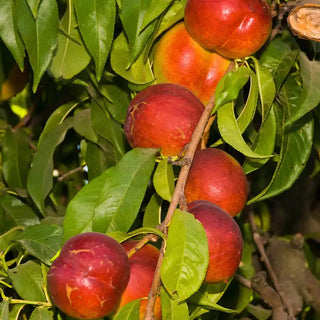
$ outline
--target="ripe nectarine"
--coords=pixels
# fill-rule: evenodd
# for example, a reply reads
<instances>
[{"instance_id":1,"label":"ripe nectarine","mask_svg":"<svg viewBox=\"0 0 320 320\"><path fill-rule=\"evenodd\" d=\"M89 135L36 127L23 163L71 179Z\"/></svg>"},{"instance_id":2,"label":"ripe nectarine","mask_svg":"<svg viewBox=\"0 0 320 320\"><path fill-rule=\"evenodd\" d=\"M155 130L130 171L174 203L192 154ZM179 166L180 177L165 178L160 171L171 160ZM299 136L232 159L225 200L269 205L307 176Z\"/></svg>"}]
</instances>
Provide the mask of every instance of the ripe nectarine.
<instances>
[{"instance_id":1,"label":"ripe nectarine","mask_svg":"<svg viewBox=\"0 0 320 320\"><path fill-rule=\"evenodd\" d=\"M134 300L148 297L148 294L150 290L159 255L159 250L155 247L149 244L147 244L136 252L129 258L130 264L130 277L129 282L126 289L123 294L120 304L119 308L130 302ZM155 320L161 320L161 312L160 297L157 297L155 305L154 314ZM122 244L126 251L128 252L137 245L138 241L134 240L129 240L122 243ZM139 318L140 320L144 319L145 313L146 311L147 299L140 301L140 309Z\"/></svg>"},{"instance_id":2,"label":"ripe nectarine","mask_svg":"<svg viewBox=\"0 0 320 320\"><path fill-rule=\"evenodd\" d=\"M126 252L122 246L115 240L105 234L94 232L90 232L77 235L69 239L64 245L58 258L53 262L48 273L48 291L54 304L65 313L73 317L83 319L94 319L106 316L115 310L128 283L130 272L129 260Z\"/></svg>"},{"instance_id":3,"label":"ripe nectarine","mask_svg":"<svg viewBox=\"0 0 320 320\"><path fill-rule=\"evenodd\" d=\"M193 214L196 219L203 225L207 237L209 252L209 263L204 282L207 283L215 283L228 280L236 271L239 265L242 256L243 242L241 232L239 227L235 220L226 212L218 206L208 201L202 200L197 200L188 204L188 211Z\"/></svg>"},{"instance_id":4,"label":"ripe nectarine","mask_svg":"<svg viewBox=\"0 0 320 320\"><path fill-rule=\"evenodd\" d=\"M188 0L185 9L185 13L184 20L188 31L195 41L205 48L210 50L214 50L223 56L230 58L242 58L253 54L261 48L268 38L271 31L272 23L272 18L270 9L266 1L261 0Z\"/></svg>"},{"instance_id":5,"label":"ripe nectarine","mask_svg":"<svg viewBox=\"0 0 320 320\"><path fill-rule=\"evenodd\" d=\"M138 93L130 103L128 109L124 126L124 130L129 144L133 147L156 148L161 148L162 155L171 156L176 156L191 139L192 133L198 122L204 109L202 102L190 91L181 85L166 83L149 86Z\"/></svg>"},{"instance_id":6,"label":"ripe nectarine","mask_svg":"<svg viewBox=\"0 0 320 320\"><path fill-rule=\"evenodd\" d=\"M247 199L248 189L248 185L245 173L237 160L223 150L216 148L207 148L196 152L190 168L185 187L185 194L187 202L191 202L195 200L207 200L216 204L233 216L239 213L244 207Z\"/></svg>"},{"instance_id":7,"label":"ripe nectarine","mask_svg":"<svg viewBox=\"0 0 320 320\"><path fill-rule=\"evenodd\" d=\"M183 22L180 22L164 34L156 46L154 54L153 66L154 74L158 83L162 83L166 82L179 84L184 86L194 93L205 105L208 102L215 89L218 82L223 76L231 61L215 53L210 52L201 47L196 41L194 41L187 31Z\"/></svg>"}]
</instances>

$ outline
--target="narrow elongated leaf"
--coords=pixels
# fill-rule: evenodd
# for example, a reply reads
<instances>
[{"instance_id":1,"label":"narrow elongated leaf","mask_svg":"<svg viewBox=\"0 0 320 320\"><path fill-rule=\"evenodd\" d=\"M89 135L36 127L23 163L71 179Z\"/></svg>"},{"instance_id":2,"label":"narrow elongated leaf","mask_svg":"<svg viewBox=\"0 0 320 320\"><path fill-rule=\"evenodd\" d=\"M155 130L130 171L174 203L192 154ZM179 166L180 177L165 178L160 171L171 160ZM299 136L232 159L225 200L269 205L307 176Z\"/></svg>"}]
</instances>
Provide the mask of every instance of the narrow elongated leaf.
<instances>
[{"instance_id":1,"label":"narrow elongated leaf","mask_svg":"<svg viewBox=\"0 0 320 320\"><path fill-rule=\"evenodd\" d=\"M148 9L144 16L143 21L140 27L140 32L150 23L155 19L165 12L166 10L172 2L173 1L163 0L150 0L150 2L148 6Z\"/></svg>"},{"instance_id":2,"label":"narrow elongated leaf","mask_svg":"<svg viewBox=\"0 0 320 320\"><path fill-rule=\"evenodd\" d=\"M162 159L159 163L155 171L153 179L153 183L156 191L163 199L168 201L170 202L172 197L175 185L174 180L174 174L172 165L168 163L167 159Z\"/></svg>"},{"instance_id":3,"label":"narrow elongated leaf","mask_svg":"<svg viewBox=\"0 0 320 320\"><path fill-rule=\"evenodd\" d=\"M113 38L116 12L116 5L115 0L95 0L91 1L83 0L75 0L74 5L81 34L87 47L95 62L96 74L98 80L100 80L104 66L108 57Z\"/></svg>"},{"instance_id":4,"label":"narrow elongated leaf","mask_svg":"<svg viewBox=\"0 0 320 320\"><path fill-rule=\"evenodd\" d=\"M45 135L42 139L40 144L32 162L32 166L29 172L27 184L28 191L30 195L40 211L45 215L46 211L44 203L45 198L49 193L52 187L53 183L53 154L56 148L63 140L68 129L70 129L73 123L73 118L70 117L64 121L61 125L57 127L53 130Z\"/></svg>"},{"instance_id":5,"label":"narrow elongated leaf","mask_svg":"<svg viewBox=\"0 0 320 320\"><path fill-rule=\"evenodd\" d=\"M91 116L92 112L91 108L87 108L85 109L75 113L74 118L74 129L82 136L91 141L95 143L98 141L98 137L96 132L95 131L92 126Z\"/></svg>"},{"instance_id":6,"label":"narrow elongated leaf","mask_svg":"<svg viewBox=\"0 0 320 320\"><path fill-rule=\"evenodd\" d=\"M161 279L166 289L172 298L177 300L182 301L188 298L198 290L202 283L207 270L209 257L208 252L208 246L206 234L200 222L191 214L181 211L177 209L170 223L166 248L164 259L161 268Z\"/></svg>"},{"instance_id":7,"label":"narrow elongated leaf","mask_svg":"<svg viewBox=\"0 0 320 320\"><path fill-rule=\"evenodd\" d=\"M161 222L161 212L162 198L156 194L153 194L146 207L143 218L143 226L146 227L154 227L160 224Z\"/></svg>"},{"instance_id":8,"label":"narrow elongated leaf","mask_svg":"<svg viewBox=\"0 0 320 320\"><path fill-rule=\"evenodd\" d=\"M40 223L39 219L32 209L27 205L17 198L9 195L2 195L0 198L0 232L3 233L15 227L20 226L26 227Z\"/></svg>"},{"instance_id":9,"label":"narrow elongated leaf","mask_svg":"<svg viewBox=\"0 0 320 320\"><path fill-rule=\"evenodd\" d=\"M33 70L34 79L33 82L33 91L36 91L39 82L50 63L52 58L53 52L57 44L58 28L58 10L56 0L42 0L38 8L37 15L35 19L28 5L25 0L16 0L17 12L17 22L18 28L27 50L30 63Z\"/></svg>"},{"instance_id":10,"label":"narrow elongated leaf","mask_svg":"<svg viewBox=\"0 0 320 320\"><path fill-rule=\"evenodd\" d=\"M64 239L66 240L78 233L86 231L96 231L109 233L117 230L127 232L131 226L135 219L144 196L150 176L154 167L156 150L152 149L141 149L137 148L130 151L124 155L117 165L106 170L103 174L89 182L86 186L81 189L68 206L64 222Z\"/></svg>"},{"instance_id":11,"label":"narrow elongated leaf","mask_svg":"<svg viewBox=\"0 0 320 320\"><path fill-rule=\"evenodd\" d=\"M53 312L50 310L38 307L34 309L29 319L30 320L53 320Z\"/></svg>"},{"instance_id":12,"label":"narrow elongated leaf","mask_svg":"<svg viewBox=\"0 0 320 320\"><path fill-rule=\"evenodd\" d=\"M27 179L27 175L29 168L31 157L31 151L29 147L29 139L27 135L22 129L14 130L8 127L4 136L2 143L2 168L4 177L9 187L14 188L25 188Z\"/></svg>"},{"instance_id":13,"label":"narrow elongated leaf","mask_svg":"<svg viewBox=\"0 0 320 320\"><path fill-rule=\"evenodd\" d=\"M243 154L248 157L255 158L268 158L273 155L267 155L259 154L250 147L248 145L242 136L241 131L236 120L234 112L234 103L230 102L224 105L218 109L218 125L219 131L224 141Z\"/></svg>"},{"instance_id":14,"label":"narrow elongated leaf","mask_svg":"<svg viewBox=\"0 0 320 320\"><path fill-rule=\"evenodd\" d=\"M252 203L272 197L290 188L300 175L304 168L311 152L312 146L314 127L313 119L311 115L306 115L305 117L295 122L289 127L281 127L281 135L282 139L281 144L281 148L277 165L272 178L270 182L265 189L248 202ZM282 105L278 107L285 110L284 117L290 116L294 111L301 92L298 80L292 77L289 77L284 84L281 90L279 97ZM284 119L280 118L277 123L283 123Z\"/></svg>"},{"instance_id":15,"label":"narrow elongated leaf","mask_svg":"<svg viewBox=\"0 0 320 320\"><path fill-rule=\"evenodd\" d=\"M266 67L262 67L258 60L254 58L255 69L256 75L258 80L259 94L260 99L262 108L261 109L262 122L264 122L267 118L276 95L276 89L274 81L272 76L268 69Z\"/></svg>"},{"instance_id":16,"label":"narrow elongated leaf","mask_svg":"<svg viewBox=\"0 0 320 320\"><path fill-rule=\"evenodd\" d=\"M277 124L274 111L275 110L271 109L267 118L261 126L258 132L253 145L253 150L258 153L272 154L274 151L276 138ZM243 165L243 168L246 174L250 173L258 169L264 165L269 159L250 159L246 158Z\"/></svg>"},{"instance_id":17,"label":"narrow elongated leaf","mask_svg":"<svg viewBox=\"0 0 320 320\"><path fill-rule=\"evenodd\" d=\"M216 88L215 95L216 93L216 99L215 106L213 112L214 113L222 106L227 103L232 101L238 97L240 91L247 82L252 74L252 72L249 68L242 66L237 69L230 72L225 75L219 82Z\"/></svg>"},{"instance_id":18,"label":"narrow elongated leaf","mask_svg":"<svg viewBox=\"0 0 320 320\"><path fill-rule=\"evenodd\" d=\"M15 59L21 70L24 68L24 46L16 25L16 15L15 2L12 0L0 0L1 15L0 16L0 37L3 41L12 54Z\"/></svg>"},{"instance_id":19,"label":"narrow elongated leaf","mask_svg":"<svg viewBox=\"0 0 320 320\"><path fill-rule=\"evenodd\" d=\"M8 270L9 277L11 280L14 288L22 299L34 301L46 301L44 293L42 289L44 285L42 275L41 266L35 262L30 260L25 263L19 265L13 269Z\"/></svg>"},{"instance_id":20,"label":"narrow elongated leaf","mask_svg":"<svg viewBox=\"0 0 320 320\"><path fill-rule=\"evenodd\" d=\"M160 290L161 298L161 303L162 319L164 320L189 319L189 315L188 306L186 302L180 302L177 300L172 299L165 289L162 286Z\"/></svg>"},{"instance_id":21,"label":"narrow elongated leaf","mask_svg":"<svg viewBox=\"0 0 320 320\"><path fill-rule=\"evenodd\" d=\"M125 79L135 84L144 84L151 83L154 79L149 60L145 61L142 55L132 64L128 70L127 67L130 63L131 60L129 46L128 42L124 33L123 32L114 40L111 52L111 65L113 70L119 75Z\"/></svg>"},{"instance_id":22,"label":"narrow elongated leaf","mask_svg":"<svg viewBox=\"0 0 320 320\"><path fill-rule=\"evenodd\" d=\"M54 225L46 224L40 224L38 225L30 226L16 237L16 241L23 245L26 250L35 257L44 263L49 265L51 264L50 260L57 252L61 246L62 242L62 228Z\"/></svg>"},{"instance_id":23,"label":"narrow elongated leaf","mask_svg":"<svg viewBox=\"0 0 320 320\"><path fill-rule=\"evenodd\" d=\"M78 29L74 11L71 0L71 5L68 5L65 13L61 20L60 25L61 31L58 35L58 46L50 66L50 72L57 78L61 77L66 79L70 79L82 71L89 63L91 58L83 42Z\"/></svg>"},{"instance_id":24,"label":"narrow elongated leaf","mask_svg":"<svg viewBox=\"0 0 320 320\"><path fill-rule=\"evenodd\" d=\"M320 83L320 61L310 61L304 53L300 53L300 61L301 65L300 67L301 71L301 75L303 83L303 89L301 94L297 103L297 108L286 122L285 124L288 125L299 119L319 105L320 101L320 93L319 89Z\"/></svg>"},{"instance_id":25,"label":"narrow elongated leaf","mask_svg":"<svg viewBox=\"0 0 320 320\"><path fill-rule=\"evenodd\" d=\"M67 117L80 103L86 99L85 97L84 99L75 101L71 101L59 107L52 113L51 113L50 117L47 121L45 126L41 133L38 144L39 143L40 144L43 137L49 132L53 130L58 126L62 124L63 122Z\"/></svg>"}]
</instances>

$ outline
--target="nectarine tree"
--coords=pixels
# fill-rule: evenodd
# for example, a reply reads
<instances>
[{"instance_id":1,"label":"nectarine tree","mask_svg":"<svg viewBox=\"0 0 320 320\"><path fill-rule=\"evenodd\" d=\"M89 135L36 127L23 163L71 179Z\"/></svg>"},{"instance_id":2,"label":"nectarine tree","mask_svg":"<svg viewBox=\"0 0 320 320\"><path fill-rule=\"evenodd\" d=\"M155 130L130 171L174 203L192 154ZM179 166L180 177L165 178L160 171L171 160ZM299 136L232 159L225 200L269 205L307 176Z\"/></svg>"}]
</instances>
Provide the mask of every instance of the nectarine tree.
<instances>
[{"instance_id":1,"label":"nectarine tree","mask_svg":"<svg viewBox=\"0 0 320 320\"><path fill-rule=\"evenodd\" d=\"M304 34L316 34L317 5L284 0L140 0L8 1L2 0L0 19L0 83L2 90L0 106L0 316L2 320L68 319L95 318L115 320L170 319L299 319L316 319L319 312L319 253L317 249L319 234L319 170L320 76L319 47L313 39L300 39L291 30L286 18L292 12L302 12L301 23L309 32Z\"/></svg>"}]
</instances>

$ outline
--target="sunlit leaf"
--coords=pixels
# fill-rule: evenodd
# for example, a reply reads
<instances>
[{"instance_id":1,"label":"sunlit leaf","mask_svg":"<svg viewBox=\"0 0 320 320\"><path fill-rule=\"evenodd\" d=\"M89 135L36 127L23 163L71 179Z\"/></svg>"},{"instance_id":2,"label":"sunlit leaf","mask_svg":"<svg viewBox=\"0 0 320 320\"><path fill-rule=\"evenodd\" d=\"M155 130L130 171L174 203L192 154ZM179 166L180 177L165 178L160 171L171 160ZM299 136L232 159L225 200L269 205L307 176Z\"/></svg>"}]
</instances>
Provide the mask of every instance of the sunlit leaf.
<instances>
[{"instance_id":1,"label":"sunlit leaf","mask_svg":"<svg viewBox=\"0 0 320 320\"><path fill-rule=\"evenodd\" d=\"M35 308L31 314L29 320L53 320L53 312L50 310L44 308L38 307L39 308Z\"/></svg>"},{"instance_id":2,"label":"sunlit leaf","mask_svg":"<svg viewBox=\"0 0 320 320\"><path fill-rule=\"evenodd\" d=\"M158 164L154 174L153 181L154 186L156 191L163 199L168 201L170 202L172 197L175 185L174 182L174 174L172 165L168 163L167 159L162 159Z\"/></svg>"},{"instance_id":3,"label":"sunlit leaf","mask_svg":"<svg viewBox=\"0 0 320 320\"><path fill-rule=\"evenodd\" d=\"M97 79L100 80L109 52L113 38L116 13L116 5L115 0L95 0L91 1L83 0L74 0L75 9L81 34L87 47L95 62Z\"/></svg>"},{"instance_id":4,"label":"sunlit leaf","mask_svg":"<svg viewBox=\"0 0 320 320\"><path fill-rule=\"evenodd\" d=\"M81 189L68 205L64 223L64 239L66 240L76 234L87 231L95 231L108 233L117 230L127 232L136 218L137 214L145 193L150 176L154 167L155 161L156 150L152 149L141 149L137 148L127 152L119 162L115 166L108 169L102 174L88 183L86 186Z\"/></svg>"},{"instance_id":5,"label":"sunlit leaf","mask_svg":"<svg viewBox=\"0 0 320 320\"><path fill-rule=\"evenodd\" d=\"M138 300L134 300L124 305L116 314L113 318L113 320L139 320L140 300L139 298Z\"/></svg>"},{"instance_id":6,"label":"sunlit leaf","mask_svg":"<svg viewBox=\"0 0 320 320\"><path fill-rule=\"evenodd\" d=\"M161 268L161 279L166 289L172 298L181 301L185 300L197 291L201 285L205 276L207 270L209 257L208 252L208 246L206 234L200 222L191 214L181 211L177 209L170 223L165 254Z\"/></svg>"}]
</instances>

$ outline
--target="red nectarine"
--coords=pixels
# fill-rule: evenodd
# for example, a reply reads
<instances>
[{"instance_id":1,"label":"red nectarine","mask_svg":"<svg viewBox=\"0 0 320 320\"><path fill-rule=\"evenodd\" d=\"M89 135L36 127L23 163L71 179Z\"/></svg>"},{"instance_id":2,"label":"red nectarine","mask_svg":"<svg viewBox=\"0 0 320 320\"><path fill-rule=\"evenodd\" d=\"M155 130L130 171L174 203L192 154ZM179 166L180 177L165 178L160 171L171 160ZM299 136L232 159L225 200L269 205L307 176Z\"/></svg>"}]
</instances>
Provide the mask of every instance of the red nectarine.
<instances>
[{"instance_id":1,"label":"red nectarine","mask_svg":"<svg viewBox=\"0 0 320 320\"><path fill-rule=\"evenodd\" d=\"M126 120L124 126L124 130L128 141L132 147L161 148L162 155L171 156L177 156L186 144L190 142L193 131L204 109L204 107L200 100L190 91L181 85L165 83L153 85L139 92L130 103L128 108Z\"/></svg>"},{"instance_id":2,"label":"red nectarine","mask_svg":"<svg viewBox=\"0 0 320 320\"><path fill-rule=\"evenodd\" d=\"M188 211L193 214L196 219L203 225L207 237L209 252L209 263L204 283L215 283L228 280L236 271L239 265L242 256L243 242L241 232L239 227L235 220L226 212L218 206L208 201L198 200L188 204Z\"/></svg>"},{"instance_id":3,"label":"red nectarine","mask_svg":"<svg viewBox=\"0 0 320 320\"><path fill-rule=\"evenodd\" d=\"M210 50L214 50L220 54L228 58L242 58L251 55L260 49L269 37L272 25L272 18L270 9L266 1L262 0L188 0L185 9L185 13L184 20L188 31L195 41L205 48Z\"/></svg>"},{"instance_id":4,"label":"red nectarine","mask_svg":"<svg viewBox=\"0 0 320 320\"><path fill-rule=\"evenodd\" d=\"M143 298L147 298L151 287L155 270L159 256L159 250L155 247L149 244L147 244L136 252L129 258L130 264L130 277L129 282L125 291L122 297L119 308L130 302L134 300ZM161 320L161 312L160 297L157 297L156 300L154 312L155 320ZM134 240L130 240L123 243L122 244L126 251L128 252L137 245L138 241ZM146 311L147 299L140 301L140 309L139 318L140 320L144 319L145 313Z\"/></svg>"},{"instance_id":5,"label":"red nectarine","mask_svg":"<svg viewBox=\"0 0 320 320\"><path fill-rule=\"evenodd\" d=\"M239 213L244 207L247 199L248 189L248 185L245 173L237 160L223 150L216 148L207 148L196 152L187 179L185 187L185 194L187 202L191 202L195 200L207 200L216 204L233 216Z\"/></svg>"},{"instance_id":6,"label":"red nectarine","mask_svg":"<svg viewBox=\"0 0 320 320\"><path fill-rule=\"evenodd\" d=\"M130 270L129 260L126 252L122 246L115 240L105 234L93 232L88 232L77 235L69 239L64 245L58 258L53 262L48 273L48 291L54 304L65 313L73 317L83 319L94 319L106 316L116 309L129 280Z\"/></svg>"},{"instance_id":7,"label":"red nectarine","mask_svg":"<svg viewBox=\"0 0 320 320\"><path fill-rule=\"evenodd\" d=\"M201 47L196 41L194 41L187 31L183 22L176 25L164 34L156 46L154 54L153 66L154 74L158 83L163 83L167 82L179 84L184 86L194 93L205 104L207 103L214 92L218 81L222 78L230 63L230 60L224 58L216 53L210 52Z\"/></svg>"}]
</instances>

